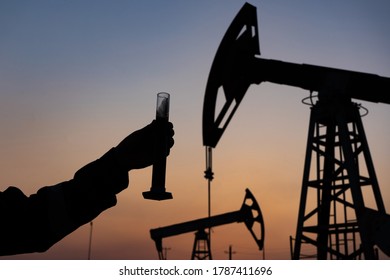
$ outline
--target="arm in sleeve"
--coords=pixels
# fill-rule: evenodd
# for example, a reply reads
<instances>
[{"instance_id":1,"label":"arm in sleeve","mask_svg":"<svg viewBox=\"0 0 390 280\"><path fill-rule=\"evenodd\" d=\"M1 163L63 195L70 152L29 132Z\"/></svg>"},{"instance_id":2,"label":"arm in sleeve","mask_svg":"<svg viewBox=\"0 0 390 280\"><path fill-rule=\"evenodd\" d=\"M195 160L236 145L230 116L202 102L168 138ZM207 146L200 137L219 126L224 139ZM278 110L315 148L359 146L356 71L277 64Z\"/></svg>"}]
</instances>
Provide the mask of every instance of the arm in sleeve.
<instances>
[{"instance_id":1,"label":"arm in sleeve","mask_svg":"<svg viewBox=\"0 0 390 280\"><path fill-rule=\"evenodd\" d=\"M29 197L25 196L22 191L15 187L10 187L0 194L0 255L8 255L46 251L54 244L82 225L92 220L105 210L116 205L116 194L128 187L128 171L119 164L117 160L115 148L113 148L99 159L90 163L77 171L73 179L53 186L44 187Z\"/></svg>"}]
</instances>

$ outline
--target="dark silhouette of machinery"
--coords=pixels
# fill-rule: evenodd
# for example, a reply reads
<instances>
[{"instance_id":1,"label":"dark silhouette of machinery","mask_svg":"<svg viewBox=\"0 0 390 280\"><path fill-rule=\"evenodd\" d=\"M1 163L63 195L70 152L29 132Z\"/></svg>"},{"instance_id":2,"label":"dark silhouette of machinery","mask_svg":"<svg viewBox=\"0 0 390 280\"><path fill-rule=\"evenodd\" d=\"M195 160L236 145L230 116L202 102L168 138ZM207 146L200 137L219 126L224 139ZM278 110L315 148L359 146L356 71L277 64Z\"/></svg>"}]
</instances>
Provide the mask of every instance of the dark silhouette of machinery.
<instances>
[{"instance_id":1,"label":"dark silhouette of machinery","mask_svg":"<svg viewBox=\"0 0 390 280\"><path fill-rule=\"evenodd\" d=\"M191 232L196 232L191 259L212 259L212 256L210 248L209 237L205 230L214 227L237 222L238 223L245 223L246 226L255 240L259 250L263 250L264 238L264 224L262 214L259 206L253 194L246 188L246 194L240 210L223 214L167 226L150 230L151 237L155 242L159 257L159 259L166 259L163 248L162 239L169 237Z\"/></svg>"},{"instance_id":2,"label":"dark silhouette of machinery","mask_svg":"<svg viewBox=\"0 0 390 280\"><path fill-rule=\"evenodd\" d=\"M360 105L351 101L353 99L390 104L390 78L364 73L303 64L298 64L259 58L260 52L256 8L246 2L231 24L221 42L211 68L204 98L203 119L203 142L207 153L211 154L211 148L215 148L250 85L268 82L298 87L310 91L311 111L298 220L292 253L292 259L311 257L322 259L354 259L362 256L366 259L376 259L375 245L390 257L390 216L386 214L385 207L383 202L359 111ZM226 101L220 112L216 112L216 103L218 94L224 94ZM375 209L371 209L366 206L365 195L370 191L374 199ZM304 247L315 247L316 253L310 256L306 255ZM314 200L315 205L307 203ZM213 174L210 168L207 173Z\"/></svg>"}]
</instances>

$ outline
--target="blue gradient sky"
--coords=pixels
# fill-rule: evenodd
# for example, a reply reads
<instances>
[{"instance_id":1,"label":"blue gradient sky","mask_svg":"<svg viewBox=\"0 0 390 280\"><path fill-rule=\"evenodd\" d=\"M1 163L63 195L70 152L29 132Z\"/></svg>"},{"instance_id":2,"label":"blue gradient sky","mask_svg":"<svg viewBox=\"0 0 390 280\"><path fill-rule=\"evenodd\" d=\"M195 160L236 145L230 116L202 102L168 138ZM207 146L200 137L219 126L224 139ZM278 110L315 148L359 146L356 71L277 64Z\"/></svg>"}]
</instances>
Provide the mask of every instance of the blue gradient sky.
<instances>
[{"instance_id":1,"label":"blue gradient sky","mask_svg":"<svg viewBox=\"0 0 390 280\"><path fill-rule=\"evenodd\" d=\"M150 188L151 168L130 172L130 188L119 194L117 206L105 212L95 220L92 259L156 259L157 255L148 229L207 216L207 184L203 177L204 161L201 132L201 121L204 91L210 67L218 46L231 21L245 2L236 0L158 1L87 1L0 1L0 146L0 190L12 185L19 186L27 195L36 192L38 188L70 179L78 168L99 157L131 132L147 124L154 118L156 93L162 91L171 92L171 120L176 127L175 146L168 161L167 188L175 196L173 201L156 202L143 200L141 193ZM212 185L212 212L216 214L237 210L241 206L245 188L249 187L257 198L263 211L268 235L267 258L289 259L289 236L295 233L310 108L301 104L301 99L309 94L305 91L278 85L264 84L251 87L214 153L215 180ZM372 73L390 78L390 5L388 1L307 1L266 0L249 2L257 7L262 57L298 63L306 63ZM390 207L390 127L390 106L361 102L371 112L363 120L386 207ZM236 224L214 229L213 237L213 256L218 259L228 258L224 252L231 243L238 259L261 258L251 237L243 225ZM24 255L17 258L83 259L87 257L89 226L84 226L45 253ZM169 258L189 259L194 235L188 234L164 240L165 245L171 248Z\"/></svg>"}]
</instances>

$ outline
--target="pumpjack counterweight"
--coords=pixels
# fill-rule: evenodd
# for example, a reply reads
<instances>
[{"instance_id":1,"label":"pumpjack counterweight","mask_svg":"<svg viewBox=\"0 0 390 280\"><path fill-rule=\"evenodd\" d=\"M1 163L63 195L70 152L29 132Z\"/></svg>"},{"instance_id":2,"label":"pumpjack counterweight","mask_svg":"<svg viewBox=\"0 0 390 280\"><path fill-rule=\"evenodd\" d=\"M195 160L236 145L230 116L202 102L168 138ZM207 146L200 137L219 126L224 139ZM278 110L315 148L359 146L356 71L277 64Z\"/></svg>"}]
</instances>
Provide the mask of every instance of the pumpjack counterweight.
<instances>
[{"instance_id":1,"label":"pumpjack counterweight","mask_svg":"<svg viewBox=\"0 0 390 280\"><path fill-rule=\"evenodd\" d=\"M390 104L390 78L373 74L305 64L300 64L260 58L259 34L255 7L246 2L229 27L221 42L212 64L205 92L203 112L203 145L215 148L235 113L250 85L268 82L296 87L318 93L318 102L312 104L299 211L297 229L292 257L296 259L307 258L307 254L303 249L306 245L314 246L315 252L312 257L320 259L354 259L362 256L366 259L376 259L375 245L390 257L390 216L386 213L359 111L359 105L351 101L355 99L378 103ZM365 191L370 191L374 198L375 209L369 209L365 200ZM216 101L219 94L224 94L226 102L220 111L216 112ZM317 202L309 207L308 200Z\"/></svg>"}]
</instances>

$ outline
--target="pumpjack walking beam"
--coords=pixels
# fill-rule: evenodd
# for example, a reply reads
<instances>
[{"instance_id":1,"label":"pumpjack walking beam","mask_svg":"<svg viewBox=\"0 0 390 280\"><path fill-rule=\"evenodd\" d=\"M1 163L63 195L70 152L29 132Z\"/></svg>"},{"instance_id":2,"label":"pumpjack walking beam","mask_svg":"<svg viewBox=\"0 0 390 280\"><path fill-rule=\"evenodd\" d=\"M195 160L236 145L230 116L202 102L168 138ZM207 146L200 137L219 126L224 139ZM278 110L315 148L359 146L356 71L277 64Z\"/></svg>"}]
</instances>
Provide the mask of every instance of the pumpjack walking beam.
<instances>
[{"instance_id":1,"label":"pumpjack walking beam","mask_svg":"<svg viewBox=\"0 0 390 280\"><path fill-rule=\"evenodd\" d=\"M211 253L208 241L208 235L204 230L209 228L237 222L238 223L243 222L249 230L257 245L260 251L263 249L264 241L264 234L265 234L263 217L259 206L255 198L248 188L246 190L246 194L240 210L195 220L158 228L149 230L151 237L155 242L158 253L160 259L164 259L162 241L163 238L174 236L190 232L196 232L192 255L191 259L211 259ZM200 248L201 242L204 246Z\"/></svg>"},{"instance_id":2,"label":"pumpjack walking beam","mask_svg":"<svg viewBox=\"0 0 390 280\"><path fill-rule=\"evenodd\" d=\"M207 147L215 147L232 118L250 85L269 82L303 88L312 92L318 92L318 102L312 108L298 222L293 258L302 258L301 246L305 243L313 244L317 248L316 258L353 258L362 252L367 260L373 258L373 245L378 245L386 254L390 255L390 242L385 236L390 234L390 216L386 214L359 112L358 106L351 99L390 104L390 78L360 72L259 58L260 52L256 8L246 2L228 29L218 49L211 68L204 98L203 117L203 144ZM363 188L370 188L374 195L376 209L368 209L365 204ZM315 195L317 206L311 211L306 209L307 201L311 195L311 188L318 190ZM216 97L223 92L226 101L220 112L216 112ZM310 179L312 154L316 156L316 168L317 179ZM353 239L355 248L351 249L344 242ZM363 176L360 166L365 165L367 172ZM306 232L311 232L314 237L309 238ZM361 249L357 250L358 242L362 243ZM308 222L314 219L314 224Z\"/></svg>"},{"instance_id":3,"label":"pumpjack walking beam","mask_svg":"<svg viewBox=\"0 0 390 280\"><path fill-rule=\"evenodd\" d=\"M215 147L232 118L250 85L268 82L302 88L314 92L319 92L321 98L337 95L348 99L353 98L373 102L390 104L390 78L380 76L372 74L312 65L300 64L260 58L260 51L257 21L256 8L246 2L231 24L221 42L214 59L208 79L204 98L203 113L203 142L205 146ZM220 112L216 112L217 95L222 92L222 88L226 101Z\"/></svg>"}]
</instances>

